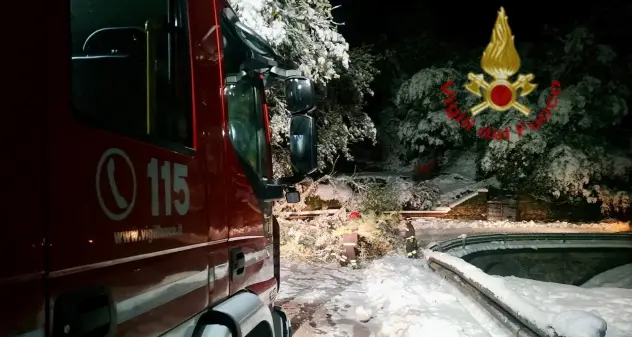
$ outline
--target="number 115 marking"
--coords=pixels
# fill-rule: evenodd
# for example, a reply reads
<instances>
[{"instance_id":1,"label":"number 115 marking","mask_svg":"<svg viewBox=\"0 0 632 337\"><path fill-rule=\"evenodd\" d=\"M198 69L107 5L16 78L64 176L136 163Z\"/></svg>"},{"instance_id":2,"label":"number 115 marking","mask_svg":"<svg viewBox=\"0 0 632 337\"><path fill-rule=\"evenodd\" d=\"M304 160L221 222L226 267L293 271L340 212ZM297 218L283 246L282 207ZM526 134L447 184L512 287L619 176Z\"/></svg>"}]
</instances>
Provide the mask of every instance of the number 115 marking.
<instances>
[{"instance_id":1,"label":"number 115 marking","mask_svg":"<svg viewBox=\"0 0 632 337\"><path fill-rule=\"evenodd\" d=\"M151 188L151 208L152 216L160 216L160 210L159 179L162 179L164 183L164 215L169 216L172 214L172 207L175 207L176 212L182 216L188 212L190 204L190 193L187 181L188 169L186 165L165 161L160 168L160 177L158 176L159 172L158 161L155 157L149 161L147 168L147 176L150 180ZM172 193L180 193L181 191L183 195L183 200L172 200Z\"/></svg>"}]
</instances>

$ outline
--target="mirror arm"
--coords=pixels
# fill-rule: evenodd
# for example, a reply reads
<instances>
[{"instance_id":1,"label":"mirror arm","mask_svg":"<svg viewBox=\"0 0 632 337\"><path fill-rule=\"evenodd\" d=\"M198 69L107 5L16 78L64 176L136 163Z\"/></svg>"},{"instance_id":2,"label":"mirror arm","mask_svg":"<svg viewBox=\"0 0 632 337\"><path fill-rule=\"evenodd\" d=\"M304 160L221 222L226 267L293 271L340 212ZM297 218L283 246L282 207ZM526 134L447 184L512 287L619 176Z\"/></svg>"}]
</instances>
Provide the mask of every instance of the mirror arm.
<instances>
[{"instance_id":1,"label":"mirror arm","mask_svg":"<svg viewBox=\"0 0 632 337\"><path fill-rule=\"evenodd\" d=\"M243 68L256 70L261 69L270 69L276 67L278 63L274 59L254 53L250 53L248 60L242 65Z\"/></svg>"},{"instance_id":2,"label":"mirror arm","mask_svg":"<svg viewBox=\"0 0 632 337\"><path fill-rule=\"evenodd\" d=\"M283 190L284 190L283 186L281 186L265 184L264 196L263 200L266 201L275 201L283 199L283 194L284 196Z\"/></svg>"},{"instance_id":3,"label":"mirror arm","mask_svg":"<svg viewBox=\"0 0 632 337\"><path fill-rule=\"evenodd\" d=\"M236 74L227 74L226 78L225 79L226 84L235 84L239 82L243 77L247 76L247 73L244 71L242 71Z\"/></svg>"},{"instance_id":4,"label":"mirror arm","mask_svg":"<svg viewBox=\"0 0 632 337\"><path fill-rule=\"evenodd\" d=\"M278 66L274 66L270 68L270 73L273 74L281 80L285 80L291 77L296 76L302 76L302 73L298 70L288 69L284 69Z\"/></svg>"},{"instance_id":5,"label":"mirror arm","mask_svg":"<svg viewBox=\"0 0 632 337\"><path fill-rule=\"evenodd\" d=\"M302 76L301 72L297 70L285 69L278 65L271 66L265 66L257 68L255 71L260 74L264 74L264 86L268 87L284 81L291 77L298 76ZM261 64L258 65L261 66Z\"/></svg>"},{"instance_id":6,"label":"mirror arm","mask_svg":"<svg viewBox=\"0 0 632 337\"><path fill-rule=\"evenodd\" d=\"M283 187L292 186L301 183L305 181L309 178L308 175L304 175L300 174L302 175L296 175L288 177L285 177L273 179L264 179L264 183L267 185L272 186L285 186Z\"/></svg>"}]
</instances>

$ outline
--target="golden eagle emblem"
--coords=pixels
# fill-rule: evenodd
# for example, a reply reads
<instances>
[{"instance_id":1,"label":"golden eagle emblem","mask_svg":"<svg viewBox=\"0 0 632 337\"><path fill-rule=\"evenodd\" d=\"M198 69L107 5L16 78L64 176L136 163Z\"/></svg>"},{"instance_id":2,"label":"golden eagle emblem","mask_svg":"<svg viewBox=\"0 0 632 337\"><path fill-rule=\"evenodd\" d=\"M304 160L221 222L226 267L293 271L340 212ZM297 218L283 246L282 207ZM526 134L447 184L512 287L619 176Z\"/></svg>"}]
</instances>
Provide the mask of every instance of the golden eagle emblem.
<instances>
[{"instance_id":1,"label":"golden eagle emblem","mask_svg":"<svg viewBox=\"0 0 632 337\"><path fill-rule=\"evenodd\" d=\"M508 79L520 69L520 58L514 44L514 37L511 32L508 22L508 18L501 6L494 26L490 42L486 48L481 59L481 68L494 79L489 84L485 80L483 74L468 73L469 82L464 86L468 91L476 96L483 97L484 101L471 108L472 116L477 114L488 108L498 111L505 111L512 107L527 116L531 113L528 107L516 101L516 95L519 88L521 96L525 96L532 92L538 85L530 82L534 79L534 74L519 74L516 81L512 82ZM484 94L480 93L483 88Z\"/></svg>"}]
</instances>

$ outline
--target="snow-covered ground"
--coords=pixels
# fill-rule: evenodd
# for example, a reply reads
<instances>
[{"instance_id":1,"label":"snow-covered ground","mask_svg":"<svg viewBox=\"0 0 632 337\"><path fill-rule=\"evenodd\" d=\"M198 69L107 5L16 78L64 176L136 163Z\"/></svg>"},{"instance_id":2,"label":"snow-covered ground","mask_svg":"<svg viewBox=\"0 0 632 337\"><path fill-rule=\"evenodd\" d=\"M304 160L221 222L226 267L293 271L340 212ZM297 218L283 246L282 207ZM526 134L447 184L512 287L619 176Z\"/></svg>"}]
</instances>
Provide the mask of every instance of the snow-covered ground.
<instances>
[{"instance_id":1,"label":"snow-covered ground","mask_svg":"<svg viewBox=\"0 0 632 337\"><path fill-rule=\"evenodd\" d=\"M290 316L296 337L312 336L353 337L385 336L500 337L511 336L510 332L450 283L445 281L429 269L425 260L411 260L401 256L390 256L368 263L358 270L340 267L336 264L324 265L309 264L282 260L282 281L278 302ZM592 288L604 286L625 288L625 281L632 279L632 266L603 273L581 287L541 282L511 277L505 278L489 275L455 257L450 257L481 274L474 273L497 288L500 294L522 309L526 308L527 315L545 329L557 328L559 332L571 332L566 337L599 337L585 332L597 332L603 323L608 327L606 337L632 337L632 289ZM630 230L629 224L619 223L579 224L560 222L465 221L438 219L417 219L414 224L420 244L457 237L462 234L483 233L539 233L618 232ZM582 328L569 330L574 326Z\"/></svg>"},{"instance_id":2,"label":"snow-covered ground","mask_svg":"<svg viewBox=\"0 0 632 337\"><path fill-rule=\"evenodd\" d=\"M558 314L578 310L594 314L602 318L607 324L607 337L620 336L632 336L632 290L618 288L584 288L561 284L543 282L513 277L504 277L504 283L508 289L518 294L527 303L542 308L551 313ZM573 336L584 336L579 333ZM585 336L593 336L589 334Z\"/></svg>"},{"instance_id":3,"label":"snow-covered ground","mask_svg":"<svg viewBox=\"0 0 632 337\"><path fill-rule=\"evenodd\" d=\"M388 256L358 270L338 267L334 265L324 266L300 264L283 261L282 273L283 277L278 301L291 318L295 337L316 336L348 337L379 336L433 336L452 337L504 337L510 334L474 303L460 296L458 289L443 280L431 271L424 260L410 260L400 256Z\"/></svg>"},{"instance_id":4,"label":"snow-covered ground","mask_svg":"<svg viewBox=\"0 0 632 337\"><path fill-rule=\"evenodd\" d=\"M389 256L369 263L361 269L341 268L334 264L322 266L282 260L282 282L278 300L291 318L296 337L314 336L351 337L376 336L508 337L512 334L467 297L462 295L458 289L438 276L429 269L425 260L411 260L401 256ZM566 332L568 337L596 337L600 326L607 323L607 337L632 337L632 290L611 288L584 288L509 277L490 276L457 258L435 252L463 269L501 297L544 329L554 328L559 332Z\"/></svg>"}]
</instances>

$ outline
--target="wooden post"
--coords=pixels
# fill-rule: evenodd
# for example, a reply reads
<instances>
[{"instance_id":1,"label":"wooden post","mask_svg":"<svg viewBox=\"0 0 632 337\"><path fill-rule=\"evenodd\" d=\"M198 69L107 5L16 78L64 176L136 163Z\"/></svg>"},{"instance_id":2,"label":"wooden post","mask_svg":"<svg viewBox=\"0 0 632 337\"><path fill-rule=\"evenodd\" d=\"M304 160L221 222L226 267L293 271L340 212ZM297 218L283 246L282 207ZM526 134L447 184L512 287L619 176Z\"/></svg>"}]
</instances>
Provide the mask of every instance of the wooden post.
<instances>
[{"instance_id":1,"label":"wooden post","mask_svg":"<svg viewBox=\"0 0 632 337\"><path fill-rule=\"evenodd\" d=\"M406 234L406 252L408 258L418 258L418 244L416 238L414 226L412 224L412 218L406 218L406 225L407 229Z\"/></svg>"}]
</instances>

